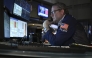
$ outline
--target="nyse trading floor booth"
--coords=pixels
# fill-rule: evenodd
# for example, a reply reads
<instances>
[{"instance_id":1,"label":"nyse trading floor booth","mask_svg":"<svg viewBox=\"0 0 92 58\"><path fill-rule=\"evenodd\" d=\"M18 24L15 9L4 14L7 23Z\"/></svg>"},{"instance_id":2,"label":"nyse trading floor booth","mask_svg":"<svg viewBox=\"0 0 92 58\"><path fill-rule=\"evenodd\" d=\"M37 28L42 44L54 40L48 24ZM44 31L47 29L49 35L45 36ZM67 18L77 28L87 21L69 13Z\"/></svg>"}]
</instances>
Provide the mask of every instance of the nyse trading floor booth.
<instances>
[{"instance_id":1,"label":"nyse trading floor booth","mask_svg":"<svg viewBox=\"0 0 92 58\"><path fill-rule=\"evenodd\" d=\"M21 57L28 58L26 57L31 58L31 57L40 58L48 58L46 57L51 58L92 58L92 46L84 45L76 45L78 44L67 46L54 46L46 45L39 43L34 44L20 45L16 43L2 42L0 42L0 58L10 58L11 57L12 58L19 57L23 58ZM0 3L1 5L2 4L1 6L0 4L0 25L1 26L0 29L0 40L4 38L4 26L2 25L4 25L3 21L4 23L3 13L4 15L3 11L4 12L3 10L3 0L0 0ZM21 0L15 0L18 1L23 1Z\"/></svg>"}]
</instances>

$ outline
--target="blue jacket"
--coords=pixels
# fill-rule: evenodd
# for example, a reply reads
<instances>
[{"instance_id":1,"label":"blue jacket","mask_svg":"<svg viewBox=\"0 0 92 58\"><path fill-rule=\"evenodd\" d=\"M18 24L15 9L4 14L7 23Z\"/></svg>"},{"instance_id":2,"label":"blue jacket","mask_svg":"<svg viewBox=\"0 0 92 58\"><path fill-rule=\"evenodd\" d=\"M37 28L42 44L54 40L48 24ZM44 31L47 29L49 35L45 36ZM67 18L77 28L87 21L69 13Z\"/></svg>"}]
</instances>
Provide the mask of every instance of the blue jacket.
<instances>
[{"instance_id":1,"label":"blue jacket","mask_svg":"<svg viewBox=\"0 0 92 58\"><path fill-rule=\"evenodd\" d=\"M75 42L73 38L72 38L74 33L75 33L76 28L75 27L77 22L75 18L68 14L67 13L61 23L65 23L69 25L68 28L67 32L65 32L61 30L60 31L60 26L58 26L57 33L55 35L51 33L53 32L50 30L47 31L43 38L49 41L51 45L56 46L65 46Z\"/></svg>"}]
</instances>

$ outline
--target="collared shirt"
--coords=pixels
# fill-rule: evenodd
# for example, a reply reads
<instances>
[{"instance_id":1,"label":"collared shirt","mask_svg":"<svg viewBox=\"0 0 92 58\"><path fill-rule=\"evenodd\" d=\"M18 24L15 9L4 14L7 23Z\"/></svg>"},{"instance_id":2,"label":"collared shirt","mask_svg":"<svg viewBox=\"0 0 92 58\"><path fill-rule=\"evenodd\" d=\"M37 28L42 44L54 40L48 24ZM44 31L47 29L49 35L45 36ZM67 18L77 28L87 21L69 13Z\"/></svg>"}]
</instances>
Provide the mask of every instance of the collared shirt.
<instances>
[{"instance_id":1,"label":"collared shirt","mask_svg":"<svg viewBox=\"0 0 92 58\"><path fill-rule=\"evenodd\" d=\"M58 27L59 26L61 25L61 21L64 19L65 15L64 15L58 23Z\"/></svg>"},{"instance_id":2,"label":"collared shirt","mask_svg":"<svg viewBox=\"0 0 92 58\"><path fill-rule=\"evenodd\" d=\"M65 17L65 14L59 22L58 21L58 26L59 28L62 24L64 27L64 23L62 23L62 22ZM66 32L68 31L63 28L60 28L61 31Z\"/></svg>"}]
</instances>

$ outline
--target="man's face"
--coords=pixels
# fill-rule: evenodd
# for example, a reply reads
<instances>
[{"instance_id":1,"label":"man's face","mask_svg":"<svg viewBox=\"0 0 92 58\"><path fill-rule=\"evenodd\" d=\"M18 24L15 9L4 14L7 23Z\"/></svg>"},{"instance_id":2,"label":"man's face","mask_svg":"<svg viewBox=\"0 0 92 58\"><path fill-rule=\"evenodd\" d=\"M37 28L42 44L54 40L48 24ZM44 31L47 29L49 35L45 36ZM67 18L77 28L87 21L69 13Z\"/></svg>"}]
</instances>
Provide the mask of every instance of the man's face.
<instances>
[{"instance_id":1,"label":"man's face","mask_svg":"<svg viewBox=\"0 0 92 58\"><path fill-rule=\"evenodd\" d=\"M51 11L51 17L53 18L53 22L58 23L61 18L62 20L62 18L64 14L64 10L62 9L60 9L56 6L52 6Z\"/></svg>"}]
</instances>

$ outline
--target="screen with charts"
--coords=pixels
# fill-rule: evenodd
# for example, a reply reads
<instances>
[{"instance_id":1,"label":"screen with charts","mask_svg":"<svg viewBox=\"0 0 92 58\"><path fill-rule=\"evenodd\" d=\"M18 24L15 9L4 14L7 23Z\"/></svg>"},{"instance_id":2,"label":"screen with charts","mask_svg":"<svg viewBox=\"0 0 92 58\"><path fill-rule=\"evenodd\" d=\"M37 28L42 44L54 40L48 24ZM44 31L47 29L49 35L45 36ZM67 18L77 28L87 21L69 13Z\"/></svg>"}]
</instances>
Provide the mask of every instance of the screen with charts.
<instances>
[{"instance_id":1,"label":"screen with charts","mask_svg":"<svg viewBox=\"0 0 92 58\"><path fill-rule=\"evenodd\" d=\"M6 12L4 12L4 37L6 38L10 38L10 18Z\"/></svg>"},{"instance_id":2,"label":"screen with charts","mask_svg":"<svg viewBox=\"0 0 92 58\"><path fill-rule=\"evenodd\" d=\"M22 21L12 17L10 17L10 37L22 37L27 36L27 22Z\"/></svg>"},{"instance_id":3,"label":"screen with charts","mask_svg":"<svg viewBox=\"0 0 92 58\"><path fill-rule=\"evenodd\" d=\"M13 15L14 14L20 16L21 16L22 12L22 6L21 8L18 4L14 3Z\"/></svg>"},{"instance_id":4,"label":"screen with charts","mask_svg":"<svg viewBox=\"0 0 92 58\"><path fill-rule=\"evenodd\" d=\"M14 14L19 16L25 19L25 20L29 20L30 18L31 6L32 5L25 0L15 0L14 4L13 13Z\"/></svg>"}]
</instances>

